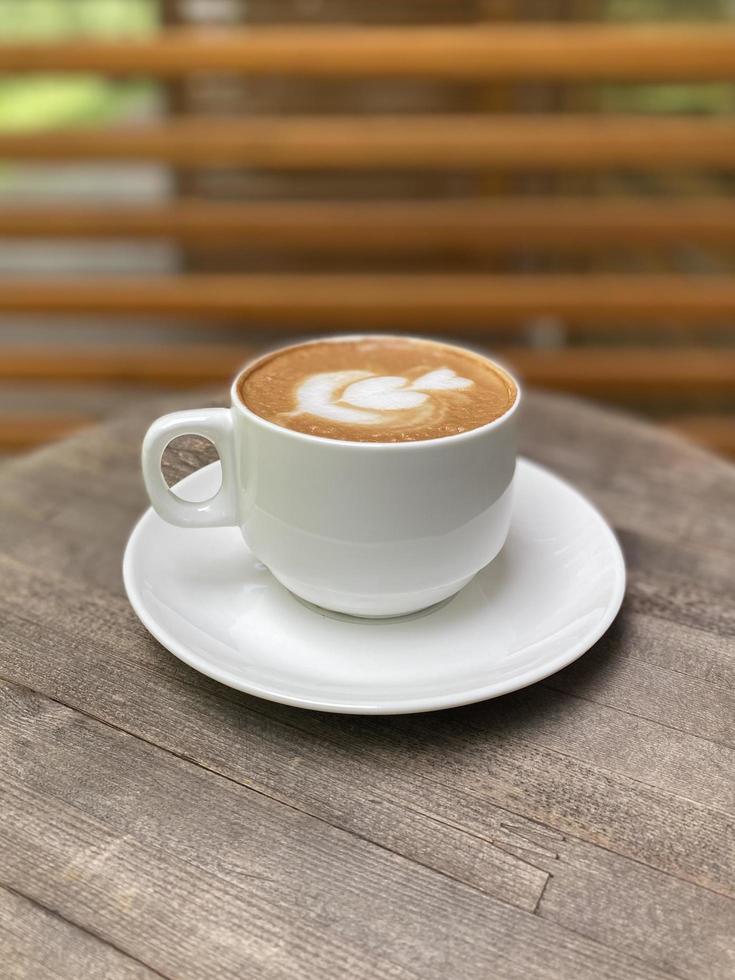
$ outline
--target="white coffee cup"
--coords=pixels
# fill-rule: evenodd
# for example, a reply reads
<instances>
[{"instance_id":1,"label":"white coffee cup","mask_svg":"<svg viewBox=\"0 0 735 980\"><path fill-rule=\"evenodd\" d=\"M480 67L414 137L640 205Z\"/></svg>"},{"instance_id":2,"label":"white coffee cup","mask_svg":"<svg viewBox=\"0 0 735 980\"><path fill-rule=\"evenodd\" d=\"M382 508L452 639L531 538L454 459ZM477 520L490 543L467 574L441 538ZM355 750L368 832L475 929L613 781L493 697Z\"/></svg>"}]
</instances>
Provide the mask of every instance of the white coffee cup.
<instances>
[{"instance_id":1,"label":"white coffee cup","mask_svg":"<svg viewBox=\"0 0 735 980\"><path fill-rule=\"evenodd\" d=\"M341 441L286 429L257 416L239 397L239 375L231 387L231 407L174 412L153 422L144 439L142 454L143 475L153 508L168 523L187 528L238 526L250 550L286 588L305 600L330 610L366 617L398 616L426 608L456 593L499 553L508 534L516 453L516 432L520 387L511 408L495 421L457 435L420 441L391 443ZM222 463L222 486L210 500L195 503L182 500L167 486L161 471L161 455L173 438L192 433L212 440Z\"/></svg>"}]
</instances>

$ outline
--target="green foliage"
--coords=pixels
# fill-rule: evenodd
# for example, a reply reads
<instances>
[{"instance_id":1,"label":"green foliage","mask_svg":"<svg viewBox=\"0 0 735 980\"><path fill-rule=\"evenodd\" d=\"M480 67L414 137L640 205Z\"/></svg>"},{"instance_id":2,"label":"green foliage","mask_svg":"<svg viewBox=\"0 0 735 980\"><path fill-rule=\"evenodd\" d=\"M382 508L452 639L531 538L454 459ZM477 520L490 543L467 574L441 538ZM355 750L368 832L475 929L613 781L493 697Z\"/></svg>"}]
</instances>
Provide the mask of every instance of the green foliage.
<instances>
[{"instance_id":1,"label":"green foliage","mask_svg":"<svg viewBox=\"0 0 735 980\"><path fill-rule=\"evenodd\" d=\"M0 37L1 41L92 35L99 36L124 34L128 35L149 33L156 28L158 17L158 4L153 0L0 0Z\"/></svg>"},{"instance_id":2,"label":"green foliage","mask_svg":"<svg viewBox=\"0 0 735 980\"><path fill-rule=\"evenodd\" d=\"M147 102L154 89L147 83L109 82L94 76L49 76L45 75L22 79L11 79L0 81L0 131L17 132L59 127L70 124L102 121L119 117Z\"/></svg>"},{"instance_id":3,"label":"green foliage","mask_svg":"<svg viewBox=\"0 0 735 980\"><path fill-rule=\"evenodd\" d=\"M729 115L735 112L735 89L730 83L682 84L663 84L603 86L600 93L599 107L604 111L646 114L695 115Z\"/></svg>"},{"instance_id":4,"label":"green foliage","mask_svg":"<svg viewBox=\"0 0 735 980\"><path fill-rule=\"evenodd\" d=\"M36 75L0 78L0 131L23 131L114 119L134 109L151 97L155 90L153 84L137 81L109 81L96 76ZM64 37L105 36L140 36L152 32L157 27L158 5L152 0L0 0L0 37L1 41L56 39Z\"/></svg>"},{"instance_id":5,"label":"green foliage","mask_svg":"<svg viewBox=\"0 0 735 980\"><path fill-rule=\"evenodd\" d=\"M604 19L617 22L656 22L679 21L688 22L728 20L730 16L728 0L607 0Z\"/></svg>"}]
</instances>

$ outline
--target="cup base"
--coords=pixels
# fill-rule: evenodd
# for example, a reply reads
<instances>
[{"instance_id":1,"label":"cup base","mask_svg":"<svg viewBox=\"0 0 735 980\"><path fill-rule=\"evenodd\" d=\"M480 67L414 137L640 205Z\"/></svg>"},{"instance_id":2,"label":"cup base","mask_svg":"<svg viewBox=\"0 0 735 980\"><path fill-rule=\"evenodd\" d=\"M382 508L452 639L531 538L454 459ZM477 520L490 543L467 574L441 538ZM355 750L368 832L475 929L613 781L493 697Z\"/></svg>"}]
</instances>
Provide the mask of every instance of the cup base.
<instances>
[{"instance_id":1,"label":"cup base","mask_svg":"<svg viewBox=\"0 0 735 980\"><path fill-rule=\"evenodd\" d=\"M408 622L428 616L443 608L460 593L456 592L451 595L429 606L414 612L393 616L389 615L383 616L360 616L331 610L307 601L294 593L290 594L304 607L321 615L337 621L360 624L391 625L389 624Z\"/></svg>"},{"instance_id":2,"label":"cup base","mask_svg":"<svg viewBox=\"0 0 735 980\"><path fill-rule=\"evenodd\" d=\"M296 597L309 605L330 613L335 613L354 618L371 620L401 618L428 610L451 598L474 578L475 573L448 584L416 592L409 592L386 595L359 595L309 587L289 577L280 575L272 569L270 569L275 578Z\"/></svg>"}]
</instances>

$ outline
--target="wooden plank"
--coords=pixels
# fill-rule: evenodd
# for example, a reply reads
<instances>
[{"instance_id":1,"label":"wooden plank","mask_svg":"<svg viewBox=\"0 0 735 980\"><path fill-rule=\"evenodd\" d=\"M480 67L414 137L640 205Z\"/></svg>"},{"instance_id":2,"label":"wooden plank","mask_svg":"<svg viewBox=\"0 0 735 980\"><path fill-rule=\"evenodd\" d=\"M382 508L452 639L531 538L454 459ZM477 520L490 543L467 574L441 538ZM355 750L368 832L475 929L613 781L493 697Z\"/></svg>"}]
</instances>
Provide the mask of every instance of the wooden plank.
<instances>
[{"instance_id":1,"label":"wooden plank","mask_svg":"<svg viewBox=\"0 0 735 980\"><path fill-rule=\"evenodd\" d=\"M156 980L160 975L96 938L92 933L78 928L55 913L27 899L21 895L0 886L0 952L3 964L3 974L6 980L79 980L83 977L97 977L106 980Z\"/></svg>"},{"instance_id":2,"label":"wooden plank","mask_svg":"<svg viewBox=\"0 0 735 980\"><path fill-rule=\"evenodd\" d=\"M735 352L729 349L699 348L596 348L574 348L553 352L541 352L516 349L507 352L507 360L526 382L553 390L610 398L636 396L642 399L671 395L731 394L735 369ZM501 349L498 355L505 359L505 354Z\"/></svg>"},{"instance_id":3,"label":"wooden plank","mask_svg":"<svg viewBox=\"0 0 735 980\"><path fill-rule=\"evenodd\" d=\"M154 846L117 832L105 822L88 816L80 805L70 805L41 793L35 793L5 772L1 778L4 801L4 836L9 844L2 855L2 872L11 882L21 882L36 901L57 907L87 930L96 932L125 952L147 962L160 976L234 979L252 974L267 980L284 980L298 964L300 975L309 978L324 976L329 963L336 976L378 978L387 976L408 980L413 974L390 963L387 957L369 950L355 951L352 943L335 941L305 914L286 923L283 918L280 880L270 883L257 873L242 875L239 887L215 870L205 869L186 861L167 862L165 833ZM239 840L233 833L231 843L242 849L249 831L241 827ZM207 823L208 811L199 811L199 834ZM210 805L219 801L210 793Z\"/></svg>"},{"instance_id":4,"label":"wooden plank","mask_svg":"<svg viewBox=\"0 0 735 980\"><path fill-rule=\"evenodd\" d=\"M367 819L357 816L355 825L362 827L362 836L402 857L513 906L532 912L545 886L547 874L520 858L508 854L490 841L469 841L461 827L442 826L425 813L405 808L399 800L378 793L378 797L371 801L369 808L373 815L380 814L379 822L371 828ZM321 818L326 812L309 791L310 806L306 804L307 797L300 798L298 808L313 812ZM228 861L231 873L244 876L247 871L245 860L234 854ZM348 791L336 774L334 792L343 805L347 805ZM139 659L125 639L121 649L126 651L125 656L132 655L134 663ZM14 642L5 647L9 658L1 660L5 666L10 667L10 650ZM6 564L3 571L9 570L10 566ZM165 668L162 676L169 676ZM37 685L29 676L29 683Z\"/></svg>"},{"instance_id":5,"label":"wooden plank","mask_svg":"<svg viewBox=\"0 0 735 980\"><path fill-rule=\"evenodd\" d=\"M574 840L565 839L556 843L550 842L548 865L553 873L536 912L585 935L596 934L619 948L645 950L647 955L677 976L728 980L735 968L735 952L731 938L731 929L735 908L731 902L726 905L713 893L691 889L688 894L674 879L658 877L653 881L640 866L632 875L621 859ZM707 936L696 937L690 924L694 919ZM692 902L689 915L684 911L687 898Z\"/></svg>"},{"instance_id":6,"label":"wooden plank","mask_svg":"<svg viewBox=\"0 0 735 980\"><path fill-rule=\"evenodd\" d=\"M735 350L707 348L682 348L678 349L626 347L571 348L555 351L535 351L530 349L495 347L493 353L529 384L557 390L619 398L690 394L701 395L731 394L735 368ZM214 345L147 347L132 346L121 348L20 347L0 348L0 378L10 380L153 385L176 388L227 382L257 352L254 347Z\"/></svg>"},{"instance_id":7,"label":"wooden plank","mask_svg":"<svg viewBox=\"0 0 735 980\"><path fill-rule=\"evenodd\" d=\"M124 384L185 387L226 382L257 352L254 347L206 345L190 346L176 344L169 347L135 346L114 348L102 346L94 350L89 347L45 347L24 346L0 348L0 378L5 380Z\"/></svg>"},{"instance_id":8,"label":"wooden plank","mask_svg":"<svg viewBox=\"0 0 735 980\"><path fill-rule=\"evenodd\" d=\"M533 171L559 167L603 168L627 167L663 169L694 167L732 167L735 160L735 129L729 119L692 117L580 116L393 115L331 116L253 116L247 119L179 118L148 125L133 125L110 128L90 127L31 133L4 133L0 135L0 159L45 161L95 161L122 160L162 162L180 166L250 166L281 170L340 169L362 170L391 169L444 170L448 168L509 168Z\"/></svg>"},{"instance_id":9,"label":"wooden plank","mask_svg":"<svg viewBox=\"0 0 735 980\"><path fill-rule=\"evenodd\" d=\"M199 72L333 77L372 76L436 78L461 81L516 80L722 80L735 78L735 29L725 24L634 24L548 24L538 25L507 24L401 28L299 25L278 27L170 28L149 39L87 40L4 44L0 49L0 72L93 72L108 75L147 74L162 77L177 77Z\"/></svg>"},{"instance_id":10,"label":"wooden plank","mask_svg":"<svg viewBox=\"0 0 735 980\"><path fill-rule=\"evenodd\" d=\"M83 384L75 384L71 382L37 381L30 385L24 380L13 381L4 379L0 401L2 417L46 417L59 415L71 419L91 419L98 420L119 414L132 408L140 399L140 388L136 385L117 384L113 387L104 382L96 384L90 381ZM3 355L0 346L0 362Z\"/></svg>"},{"instance_id":11,"label":"wooden plank","mask_svg":"<svg viewBox=\"0 0 735 980\"><path fill-rule=\"evenodd\" d=\"M97 714L135 730L170 746L169 736L160 729L163 716L159 708L156 735L142 717L153 710L154 686L168 689L169 702L187 749L198 731L197 758L233 779L250 785L364 835L392 833L391 850L408 813L430 813L440 838L460 826L473 836L473 843L490 840L519 860L552 872L558 889L547 915L569 915L570 903L587 902L588 936L602 929L623 934L622 944L631 954L656 966L663 958L676 963L676 975L699 978L703 962L708 976L728 977L727 939L733 903L630 861L610 857L606 851L586 846L572 835L542 827L464 791L464 778L478 766L484 769L485 784L506 779L519 753L506 757L507 740L491 737L493 765L486 769L480 742L449 738L454 765L439 772L431 761L436 744L431 737L423 750L416 747L426 736L426 725L412 719L408 727L421 730L403 741L389 724L362 724L318 716L301 718L298 712L264 706L268 719L258 716L259 704L192 675L172 661L161 662L152 643L150 659L124 628L117 638L117 657L110 657L105 626L95 632L100 668L92 667L86 649L72 669L92 678ZM101 806L116 819L132 811L146 826L154 821L147 814L157 795L121 787L113 796L131 802L109 809L104 779L94 779L95 766L109 767L109 752L96 749L88 785L100 787ZM691 806L669 798L662 809L674 837L690 835L682 828L693 818L698 829L697 854L711 845ZM72 759L87 756L75 747L79 729L68 739L56 739L54 779L64 779L72 764L58 760L65 751ZM33 684L46 683L43 633L32 627L27 641L34 653ZM82 705L83 687L55 672L55 696ZM650 819L630 825L630 799L619 818L630 828L630 839L652 846L646 833ZM145 770L163 793L172 779L158 777L156 767L127 763L121 767L123 777ZM610 804L602 809L603 820L621 804L619 778L603 780ZM119 684L123 670L139 693L134 707L122 703ZM87 629L87 612L79 619L79 597L68 587L58 601L70 603L81 629ZM690 916L698 895L710 912L704 930ZM91 604L115 618L115 604L91 592ZM548 756L545 788L550 789L561 759ZM360 798L355 799L354 753L360 745ZM605 923L604 909L615 889L615 922ZM4 670L15 672L12 642L6 645ZM631 782L629 788L645 807L656 804ZM325 767L330 768L328 801L319 792ZM574 767L566 762L567 797L575 784ZM648 916L656 906L664 925L652 930ZM117 690L117 707L111 715L108 688ZM54 796L73 798L73 783L64 792L54 788ZM27 778L33 784L40 777L28 761ZM212 830L215 845L221 817L214 816ZM644 903L650 908L646 918L635 923ZM191 811L199 794L187 792ZM36 601L26 616L36 622ZM46 727L33 711L37 732ZM46 582L56 596L60 582ZM441 723L442 739L450 736L446 725ZM682 806L690 811L682 826ZM218 743L216 764L211 752ZM175 826L171 848L177 847ZM135 680L141 670L147 681ZM624 897L640 899L634 906Z\"/></svg>"},{"instance_id":12,"label":"wooden plank","mask_svg":"<svg viewBox=\"0 0 735 980\"><path fill-rule=\"evenodd\" d=\"M5 874L25 881L37 896L53 902L169 976L284 978L296 974L307 977L445 977L447 960L466 977L485 977L501 963L508 978L599 977L662 980L672 974L607 948L403 859L241 786L26 691L3 683L0 687L8 724L0 736L3 757L23 760L23 778L3 776L8 814L3 832L14 845L3 861Z\"/></svg>"},{"instance_id":13,"label":"wooden plank","mask_svg":"<svg viewBox=\"0 0 735 980\"><path fill-rule=\"evenodd\" d=\"M448 733L457 732L456 745L445 752L447 762L454 757L462 742L469 740L476 725L491 725L493 731L510 741L518 738L531 745L574 758L589 765L596 764L602 769L632 778L643 784L735 815L735 787L731 778L735 757L735 746L704 737L702 730L696 736L677 730L673 718L668 721L655 721L635 713L633 708L610 707L576 694L576 687L571 694L546 686L513 695L506 709L505 702L499 702L491 720L487 707L468 711L456 726L450 723L439 725ZM466 788L476 780L479 789L484 762L481 756L465 766ZM520 759L526 755L526 748L508 747L508 762L516 753ZM529 712L525 722L520 720L524 708Z\"/></svg>"},{"instance_id":14,"label":"wooden plank","mask_svg":"<svg viewBox=\"0 0 735 980\"><path fill-rule=\"evenodd\" d=\"M418 274L277 274L199 274L141 277L99 277L83 280L40 278L33 280L3 280L0 284L0 312L66 314L146 314L170 317L199 317L211 321L235 321L246 330L264 326L287 327L290 332L352 328L411 328L417 332L486 334L489 327L515 331L517 323L551 315L589 329L613 324L618 329L655 321L709 323L729 327L735 312L735 278L729 276L577 274L543 275L496 275L452 273Z\"/></svg>"},{"instance_id":15,"label":"wooden plank","mask_svg":"<svg viewBox=\"0 0 735 980\"><path fill-rule=\"evenodd\" d=\"M711 671L713 676L702 676L702 669L692 670L692 658L698 654L715 669L722 650L709 634L697 635L697 631L681 626L667 638L668 647L666 658L656 655L656 645L650 641L662 631L661 621L641 614L626 625L626 644L621 648L616 630L598 642L593 657L585 658L543 682L546 687L649 720L682 732L735 748L735 733L732 722L735 712L735 680L732 661L723 664L722 672Z\"/></svg>"},{"instance_id":16,"label":"wooden plank","mask_svg":"<svg viewBox=\"0 0 735 980\"><path fill-rule=\"evenodd\" d=\"M673 430L696 442L700 443L729 456L735 456L735 414L703 414L694 415L681 415L672 417L668 423Z\"/></svg>"},{"instance_id":17,"label":"wooden plank","mask_svg":"<svg viewBox=\"0 0 735 980\"><path fill-rule=\"evenodd\" d=\"M640 613L626 627L626 650L621 659L621 670L625 670L628 658L635 664L641 664L647 672L656 669L670 671L678 676L684 675L682 684L695 681L694 690L687 693L687 697L700 704L709 698L709 693L696 695L693 691L703 683L706 691L716 687L717 691L713 696L715 704L711 725L717 726L721 714L718 705L723 694L729 696L735 689L735 661L730 654L728 637L719 640L710 631L678 624L677 629L667 636L667 642L663 650L658 642L663 623L657 616ZM614 633L600 642L600 672L604 680L610 659L618 655L615 645L616 634ZM583 676L586 660L581 660L577 668L568 668L576 677L577 671L587 693L593 686L592 677ZM676 708L678 726L684 728L683 708ZM593 667L588 665L589 674L593 673Z\"/></svg>"},{"instance_id":18,"label":"wooden plank","mask_svg":"<svg viewBox=\"0 0 735 980\"><path fill-rule=\"evenodd\" d=\"M735 635L735 610L728 597L731 590L731 564L723 552L716 561L714 554L705 564L710 579L706 587L694 577L700 569L700 563L692 549L685 547L664 547L649 535L624 531L620 533L627 553L636 555L640 572L629 577L627 596L631 610L666 619L675 619L677 623L691 626L704 625L714 634ZM657 578L658 587L654 592L649 586L651 574ZM688 561L689 565L688 579L684 569ZM721 514L719 523L725 523ZM704 452L695 447L694 451Z\"/></svg>"},{"instance_id":19,"label":"wooden plank","mask_svg":"<svg viewBox=\"0 0 735 980\"><path fill-rule=\"evenodd\" d=\"M0 212L0 237L27 238L172 238L190 245L273 247L289 250L310 249L370 251L422 251L449 248L468 250L544 247L574 251L594 246L663 245L695 241L729 246L735 242L735 203L724 198L672 199L553 199L539 198L408 201L210 201L193 199L145 206L85 205L57 207L7 205Z\"/></svg>"},{"instance_id":20,"label":"wooden plank","mask_svg":"<svg viewBox=\"0 0 735 980\"><path fill-rule=\"evenodd\" d=\"M292 727L302 721L294 711L277 712L268 720L250 714L252 699L229 693L211 682L195 680L196 691L189 691L188 672L172 662L173 678L165 664L146 668L131 646L127 629L122 630L117 660L108 656L104 627L95 634L100 656L106 660L110 685L119 685L119 673L126 670L130 684L136 684L136 673L142 669L148 680L138 687L137 707L123 706L117 686L119 710L110 715L106 680L94 681L97 710L117 724L125 711L128 731L134 714L136 731L153 693L151 683L176 686L170 693L172 710L187 718L181 733L187 744L198 728L200 743L195 755L211 768L210 737L221 745L215 768L237 782L244 781L299 808L318 813L322 819L353 827L359 834L392 833L394 841L410 813L431 813L439 839L461 827L473 835L473 848L482 848L481 842L491 840L517 860L552 872L558 883L559 906L564 914L570 900L587 900L598 913L607 901L608 889L601 893L598 881L606 876L620 892L621 919L604 927L616 932L635 920L636 910L621 900L632 891L654 904L658 895L666 930L650 937L642 923L628 935L628 952L654 966L665 956L677 963L677 975L698 978L696 965L705 962L713 977L727 977L726 939L733 907L729 901L704 891L701 901L712 910L703 934L691 921L692 900L696 903L700 890L656 873L631 861L610 859L604 851L582 845L579 841L531 822L466 793L459 785L446 785L447 769L440 781L430 763L431 751L417 751L417 770L413 776L400 741L382 723L373 731L366 725L359 736L340 720L314 716L324 738L309 730L311 719L305 719L307 729L296 736ZM116 833L139 837L137 827L119 826L119 820L139 820L144 827L156 824L151 811L162 793L181 793L181 776L160 776L161 763L127 761L114 769L126 783L140 771L159 788L157 792L125 786L111 790L108 779L94 778L95 767L110 768L111 752L98 745L92 754L87 784L100 794L98 809L117 822ZM53 788L54 798L76 801L74 759L87 757L78 746L81 730L76 725L65 739L55 739L53 782L72 780L65 789ZM209 843L203 842L199 826L196 830L200 851L230 853L217 836L230 807L208 805L212 813ZM196 809L201 791L187 789L188 807L167 833L172 835L168 848L176 853L187 814ZM35 763L26 751L26 780L32 788L42 783L49 754L41 747ZM45 672L42 634L32 628L28 639L34 654L34 685ZM236 806L267 836L273 818L251 816L243 803ZM59 722L46 724L37 709L30 712L38 736L47 727L58 733ZM355 799L354 754L358 743L361 755L359 799ZM667 819L679 830L681 803L670 800ZM71 688L56 673L54 698L67 698ZM319 793L324 765L329 767L329 803ZM495 766L505 772L503 743L494 741ZM238 877L237 854L233 854L226 868L228 876ZM97 679L84 651L84 661L74 667ZM479 747L477 743L460 767L465 775ZM262 855L248 871L265 876ZM607 789L619 807L617 779ZM171 744L158 727L154 740ZM642 826L636 823L634 838L643 840ZM12 652L3 669L14 672ZM219 732L227 728L231 736L222 743ZM199 862L189 843L188 861ZM115 800L130 801L108 806L110 792ZM210 719L201 730L203 708ZM698 840L697 849L709 847L705 839ZM290 863L299 860L298 842ZM267 855L269 848L262 844L256 851ZM550 906L549 919L554 920L556 906ZM83 687L75 686L77 704ZM46 583L56 593L59 582ZM92 600L101 610L106 600ZM416 751L415 739L409 738L412 753ZM79 611L76 595L70 608ZM169 814L173 800L162 807ZM590 923L590 935L600 928ZM493 887L487 877L482 888ZM66 589L67 603L74 593ZM232 763L239 750L239 765ZM36 669L36 652L42 660ZM574 891L567 894L566 880ZM688 939L682 944L681 929ZM22 734L23 724L14 725ZM236 713L240 721L231 725ZM153 733L146 727L146 739ZM163 717L158 711L159 727Z\"/></svg>"},{"instance_id":21,"label":"wooden plank","mask_svg":"<svg viewBox=\"0 0 735 980\"><path fill-rule=\"evenodd\" d=\"M65 437L91 424L92 420L85 415L6 415L0 414L0 451L14 451L29 449Z\"/></svg>"}]
</instances>

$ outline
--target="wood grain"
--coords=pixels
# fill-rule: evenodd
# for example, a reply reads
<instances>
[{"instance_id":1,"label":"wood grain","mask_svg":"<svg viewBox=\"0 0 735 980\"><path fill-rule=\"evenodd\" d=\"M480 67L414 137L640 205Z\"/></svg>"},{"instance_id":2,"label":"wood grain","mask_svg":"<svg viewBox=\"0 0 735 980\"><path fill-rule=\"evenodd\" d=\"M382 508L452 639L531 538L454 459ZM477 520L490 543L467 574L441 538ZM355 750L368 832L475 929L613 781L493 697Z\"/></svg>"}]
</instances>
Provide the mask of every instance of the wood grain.
<instances>
[{"instance_id":1,"label":"wood grain","mask_svg":"<svg viewBox=\"0 0 735 980\"><path fill-rule=\"evenodd\" d=\"M690 80L695 81L732 79L735 74L735 31L726 25L680 24L676 25L550 24L536 25L507 24L396 28L333 26L195 28L169 28L150 39L82 40L4 44L0 49L0 70L4 72L93 72L107 75L146 74L162 77L177 77L198 72L293 75L313 77L387 76L392 78L416 76L454 80Z\"/></svg>"},{"instance_id":2,"label":"wood grain","mask_svg":"<svg viewBox=\"0 0 735 980\"><path fill-rule=\"evenodd\" d=\"M219 247L238 245L289 250L350 250L356 252L420 252L456 249L470 252L535 247L574 251L614 245L672 245L691 242L732 245L735 220L735 202L713 198L649 200L644 198L558 199L538 198L412 201L216 201L185 199L166 204L126 205L4 206L0 214L0 236L20 238L114 238L175 239L185 244L200 245L205 235Z\"/></svg>"},{"instance_id":3,"label":"wood grain","mask_svg":"<svg viewBox=\"0 0 735 980\"><path fill-rule=\"evenodd\" d=\"M544 684L484 705L423 717L353 719L299 711L240 695L194 673L157 645L134 618L121 592L119 558L130 525L144 503L135 460L145 422L181 402L173 398L5 466L0 475L0 588L1 765L0 879L166 976L463 976L618 977L728 978L732 975L735 878L732 847L732 637L735 633L730 568L735 520L735 471L723 461L629 419L566 400L530 394L523 450L573 480L603 508L623 540L630 571L629 597L615 626L587 657ZM193 442L169 455L168 476L180 477L208 456Z\"/></svg>"},{"instance_id":4,"label":"wood grain","mask_svg":"<svg viewBox=\"0 0 735 980\"><path fill-rule=\"evenodd\" d=\"M490 352L528 383L556 390L603 396L611 399L673 396L691 393L702 395L725 395L731 393L735 376L735 353L728 349L696 348L663 349L652 347L594 347L539 351L523 348L495 346ZM132 345L93 349L47 346L39 350L25 346L1 348L0 377L5 380L63 381L96 384L107 382L118 384L152 385L176 388L225 382L234 376L256 351L253 346L210 345L159 347Z\"/></svg>"},{"instance_id":5,"label":"wood grain","mask_svg":"<svg viewBox=\"0 0 735 980\"><path fill-rule=\"evenodd\" d=\"M94 977L103 980L155 980L160 974L144 966L95 937L92 933L82 930L53 912L0 885L0 948L3 953L3 975L6 980L79 980L84 977Z\"/></svg>"},{"instance_id":6,"label":"wood grain","mask_svg":"<svg viewBox=\"0 0 735 980\"><path fill-rule=\"evenodd\" d=\"M353 326L389 329L398 327L449 334L483 334L490 326L512 330L522 321L553 315L590 330L603 326L658 322L719 324L724 332L735 312L735 280L725 275L632 275L588 274L570 275L394 274L276 274L193 274L176 276L112 277L81 280L38 278L30 289L27 280L4 280L0 285L0 312L60 314L140 314L172 317L198 317L214 321L237 321L245 328L285 327L292 331L335 329Z\"/></svg>"},{"instance_id":7,"label":"wood grain","mask_svg":"<svg viewBox=\"0 0 735 980\"><path fill-rule=\"evenodd\" d=\"M209 166L252 166L286 171L322 169L373 170L382 169L444 170L448 168L484 168L535 171L558 167L610 169L620 167L665 169L693 167L731 167L735 154L735 131L729 119L691 117L593 116L536 116L436 115L298 116L253 116L247 119L182 117L156 123L102 129L92 126L54 131L0 134L0 157L12 160L53 161L152 161L186 167Z\"/></svg>"},{"instance_id":8,"label":"wood grain","mask_svg":"<svg viewBox=\"0 0 735 980\"><path fill-rule=\"evenodd\" d=\"M568 851L576 864L575 845L567 843L569 835L541 827L520 817L514 807L501 807L459 786L455 778L436 779L436 765L425 771L422 760L434 744L430 738L418 753L418 766L402 767L400 759L416 753L416 740L410 737L402 752L395 733L377 734L371 724L359 733L342 724L318 724L314 731L311 717L293 727L293 712L266 711L266 716L243 719L242 709L249 700L236 695L218 703L216 684L189 690L184 669L182 686L177 685L177 717L171 721L180 729L184 754L225 775L338 826L368 837L400 853L406 839L421 842L420 825L410 814L426 812L437 833L451 837L459 832L470 836L475 859L490 845L531 869L550 870L561 883L566 875L560 855ZM119 698L120 680L126 672L134 683L136 669L126 651L121 668L113 667L112 650L98 629L95 637L110 677L111 688L117 687L121 711L110 710L109 695L95 685L96 712L104 704L105 716L118 726L125 711L129 720L122 722L130 731L131 707ZM689 956L724 968L729 961L722 931L732 912L731 902L713 896L706 900L717 910L707 942L717 935L723 958L715 960L710 947L694 936ZM684 885L667 889L666 915L672 934L686 926L691 889ZM159 708L156 733L138 711L133 730L146 739L170 746L170 735L161 735ZM673 821L677 834L681 833L681 806L668 798L655 818ZM583 892L595 894L597 879L608 859L598 849L596 862L589 868ZM647 830L651 818L640 824L641 813L630 813L630 800L624 817L635 821L629 837L633 841ZM493 872L476 865L475 887L497 888ZM498 778L516 768L519 759L510 757L504 765L502 750L494 765ZM360 751L360 800L355 802L352 778L355 751ZM698 825L697 851L700 856L712 847L703 824ZM612 780L604 788L620 807L620 781ZM151 672L162 669L152 664L146 675L144 704L151 698ZM78 665L80 672L97 679L101 671L88 662ZM627 860L621 866L635 881L639 867ZM329 786L328 802L317 789L327 779ZM55 696L68 697L69 686L63 681ZM552 755L538 761L538 765L555 768ZM655 797L642 794L646 809L655 804ZM38 653L38 637L29 637L30 649ZM528 763L517 776L521 780L529 780ZM196 707L203 699L210 704L203 715ZM229 720L223 725L215 721L224 711ZM253 751L261 758L255 775ZM477 754L468 742L463 753ZM298 738L299 750L294 756L294 738ZM89 629L86 615L81 629ZM462 781L469 774L464 763ZM635 887L645 891L645 880ZM572 776L565 793L575 784ZM689 807L689 820L697 812ZM216 757L210 751L217 742ZM628 787L636 796L635 783ZM579 882L578 870L571 874ZM649 897L655 903L656 890Z\"/></svg>"},{"instance_id":9,"label":"wood grain","mask_svg":"<svg viewBox=\"0 0 735 980\"><path fill-rule=\"evenodd\" d=\"M264 977L286 977L290 969L315 978L327 967L339 976L445 976L442 960L464 975L482 977L500 961L507 977L595 976L592 957L613 977L663 978L664 973L517 910L406 861L264 797L41 698L7 686L1 693L14 741L1 746L10 765L23 745L23 783L6 776L4 788L8 803L5 833L16 845L4 871L46 899L51 893L69 910L125 948L146 956L159 970L177 975L212 974L237 977L244 968ZM115 909L132 877L145 873L148 886L131 915L114 918ZM92 758L80 793L79 754ZM47 880L34 874L39 852L48 868ZM176 930L176 943L165 943L166 931ZM23 803L33 808L32 818L23 820ZM439 938L435 933L440 909L444 920ZM382 894L377 908L371 891L378 886ZM49 762L55 778L48 784ZM236 927L240 942L231 942ZM32 730L33 749L26 748Z\"/></svg>"}]
</instances>

